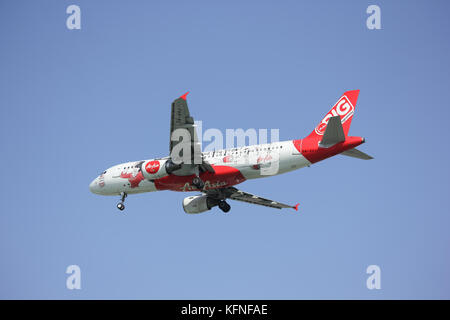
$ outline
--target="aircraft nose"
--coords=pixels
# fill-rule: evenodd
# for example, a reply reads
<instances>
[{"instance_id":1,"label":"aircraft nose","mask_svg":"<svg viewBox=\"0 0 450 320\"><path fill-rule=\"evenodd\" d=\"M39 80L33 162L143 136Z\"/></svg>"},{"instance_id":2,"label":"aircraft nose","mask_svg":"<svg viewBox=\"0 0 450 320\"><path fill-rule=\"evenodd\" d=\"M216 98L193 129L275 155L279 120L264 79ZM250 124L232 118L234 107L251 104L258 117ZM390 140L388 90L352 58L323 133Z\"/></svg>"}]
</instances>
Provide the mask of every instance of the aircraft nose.
<instances>
[{"instance_id":1,"label":"aircraft nose","mask_svg":"<svg viewBox=\"0 0 450 320\"><path fill-rule=\"evenodd\" d=\"M91 182L89 186L89 190L93 193L97 194L99 190L99 185L98 178L95 179Z\"/></svg>"}]
</instances>

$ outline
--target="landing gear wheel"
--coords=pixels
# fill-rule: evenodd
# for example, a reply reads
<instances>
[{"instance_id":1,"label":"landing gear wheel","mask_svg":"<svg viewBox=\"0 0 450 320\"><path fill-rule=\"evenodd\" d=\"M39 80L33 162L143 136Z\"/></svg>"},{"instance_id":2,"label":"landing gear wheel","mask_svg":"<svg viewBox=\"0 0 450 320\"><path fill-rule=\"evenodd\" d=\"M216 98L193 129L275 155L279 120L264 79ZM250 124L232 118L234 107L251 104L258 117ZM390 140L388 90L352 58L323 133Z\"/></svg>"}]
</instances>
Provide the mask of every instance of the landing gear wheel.
<instances>
[{"instance_id":1,"label":"landing gear wheel","mask_svg":"<svg viewBox=\"0 0 450 320\"><path fill-rule=\"evenodd\" d=\"M231 207L226 201L222 200L221 200L218 205L219 208L225 213L229 212L231 208Z\"/></svg>"},{"instance_id":2,"label":"landing gear wheel","mask_svg":"<svg viewBox=\"0 0 450 320\"><path fill-rule=\"evenodd\" d=\"M126 197L127 197L127 193L123 192L122 191L120 195L121 197L121 203L120 201L117 205L117 208L121 211L123 211L125 208L124 202Z\"/></svg>"},{"instance_id":3,"label":"landing gear wheel","mask_svg":"<svg viewBox=\"0 0 450 320\"><path fill-rule=\"evenodd\" d=\"M204 182L202 181L200 177L197 176L193 178L192 183L194 186L200 190L203 190L204 186Z\"/></svg>"}]
</instances>

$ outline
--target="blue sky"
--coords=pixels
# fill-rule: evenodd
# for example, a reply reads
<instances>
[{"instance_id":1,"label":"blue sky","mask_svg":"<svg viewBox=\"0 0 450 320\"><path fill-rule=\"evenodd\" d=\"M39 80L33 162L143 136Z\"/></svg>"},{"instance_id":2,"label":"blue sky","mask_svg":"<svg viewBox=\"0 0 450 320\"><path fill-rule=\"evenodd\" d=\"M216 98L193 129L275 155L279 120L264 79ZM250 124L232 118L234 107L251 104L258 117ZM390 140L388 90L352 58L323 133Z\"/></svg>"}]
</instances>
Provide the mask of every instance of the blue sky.
<instances>
[{"instance_id":1,"label":"blue sky","mask_svg":"<svg viewBox=\"0 0 450 320\"><path fill-rule=\"evenodd\" d=\"M437 1L4 1L0 2L0 84L2 195L0 222L0 298L78 299L107 298L169 299L275 299L334 298L339 299L450 298L449 222L449 139L450 61L448 2ZM87 186L101 171L117 163L168 155L170 102L188 90L191 114L207 128L279 128L281 140L305 137L345 90L361 89L350 134L366 137L367 143L359 148L375 157L372 162L338 156L305 169L262 180L246 181L239 189L286 203L300 202L300 212L273 209L232 202L232 211L227 216L217 210L194 216L184 214L181 203L186 194L166 191L127 197L125 213L116 210L117 197L93 196ZM67 290L65 269L72 264L81 266L82 290ZM81 30L66 29L66 7L73 3L81 6ZM371 4L380 5L382 30L366 29L366 7ZM366 289L366 267L372 264L380 265L382 290Z\"/></svg>"}]
</instances>

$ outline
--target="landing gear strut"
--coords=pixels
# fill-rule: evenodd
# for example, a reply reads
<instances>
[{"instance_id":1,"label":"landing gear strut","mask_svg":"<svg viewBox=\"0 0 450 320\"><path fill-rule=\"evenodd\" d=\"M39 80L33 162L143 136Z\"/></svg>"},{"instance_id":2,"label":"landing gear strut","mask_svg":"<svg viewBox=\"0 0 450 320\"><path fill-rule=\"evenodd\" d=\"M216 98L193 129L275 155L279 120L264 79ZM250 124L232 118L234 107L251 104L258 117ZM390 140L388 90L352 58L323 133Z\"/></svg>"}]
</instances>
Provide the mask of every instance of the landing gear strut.
<instances>
[{"instance_id":1,"label":"landing gear strut","mask_svg":"<svg viewBox=\"0 0 450 320\"><path fill-rule=\"evenodd\" d=\"M122 211L126 208L125 207L124 203L125 199L127 196L128 195L124 192L121 192L121 203L120 201L117 205L117 208Z\"/></svg>"},{"instance_id":2,"label":"landing gear strut","mask_svg":"<svg viewBox=\"0 0 450 320\"><path fill-rule=\"evenodd\" d=\"M225 200L221 200L218 204L218 207L225 213L229 212L231 208L231 207Z\"/></svg>"},{"instance_id":3,"label":"landing gear strut","mask_svg":"<svg viewBox=\"0 0 450 320\"><path fill-rule=\"evenodd\" d=\"M197 189L202 190L203 190L204 186L204 182L202 180L199 176L195 176L192 181L192 183Z\"/></svg>"}]
</instances>

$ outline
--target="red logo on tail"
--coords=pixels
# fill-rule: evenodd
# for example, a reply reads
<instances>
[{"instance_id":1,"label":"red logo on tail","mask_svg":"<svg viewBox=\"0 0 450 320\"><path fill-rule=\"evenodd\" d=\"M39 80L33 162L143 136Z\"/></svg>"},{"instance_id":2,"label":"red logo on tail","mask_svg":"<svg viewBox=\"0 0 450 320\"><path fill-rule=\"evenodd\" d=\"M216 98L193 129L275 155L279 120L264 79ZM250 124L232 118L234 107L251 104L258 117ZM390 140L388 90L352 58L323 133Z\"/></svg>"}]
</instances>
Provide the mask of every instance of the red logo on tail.
<instances>
[{"instance_id":1,"label":"red logo on tail","mask_svg":"<svg viewBox=\"0 0 450 320\"><path fill-rule=\"evenodd\" d=\"M315 132L319 135L323 135L329 119L334 116L340 116L342 124L346 122L353 115L354 111L354 107L345 94L341 98L333 107L327 114L315 129Z\"/></svg>"}]
</instances>

